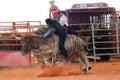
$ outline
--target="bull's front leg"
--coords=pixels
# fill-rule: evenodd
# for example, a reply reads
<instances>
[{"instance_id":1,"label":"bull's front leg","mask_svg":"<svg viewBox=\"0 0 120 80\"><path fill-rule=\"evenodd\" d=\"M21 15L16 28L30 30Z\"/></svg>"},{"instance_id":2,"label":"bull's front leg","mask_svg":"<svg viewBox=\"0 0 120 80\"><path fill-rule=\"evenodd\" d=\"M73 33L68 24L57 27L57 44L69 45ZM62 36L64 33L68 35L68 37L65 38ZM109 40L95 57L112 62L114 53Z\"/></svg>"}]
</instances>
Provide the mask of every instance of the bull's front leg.
<instances>
[{"instance_id":1,"label":"bull's front leg","mask_svg":"<svg viewBox=\"0 0 120 80\"><path fill-rule=\"evenodd\" d=\"M45 69L46 65L45 64L44 56L44 52L42 52L41 55L41 60L42 66L41 64L41 69Z\"/></svg>"},{"instance_id":2,"label":"bull's front leg","mask_svg":"<svg viewBox=\"0 0 120 80\"><path fill-rule=\"evenodd\" d=\"M57 65L56 60L57 55L58 51L58 47L56 46L54 46L52 50L52 66L56 66Z\"/></svg>"},{"instance_id":3,"label":"bull's front leg","mask_svg":"<svg viewBox=\"0 0 120 80\"><path fill-rule=\"evenodd\" d=\"M56 54L53 54L52 57L52 66L56 66L57 65L56 60Z\"/></svg>"},{"instance_id":4,"label":"bull's front leg","mask_svg":"<svg viewBox=\"0 0 120 80\"><path fill-rule=\"evenodd\" d=\"M55 35L51 35L53 36L53 38L52 51L52 66L56 66L57 65L56 61L56 57L59 49L59 43L58 45L59 39L60 38Z\"/></svg>"}]
</instances>

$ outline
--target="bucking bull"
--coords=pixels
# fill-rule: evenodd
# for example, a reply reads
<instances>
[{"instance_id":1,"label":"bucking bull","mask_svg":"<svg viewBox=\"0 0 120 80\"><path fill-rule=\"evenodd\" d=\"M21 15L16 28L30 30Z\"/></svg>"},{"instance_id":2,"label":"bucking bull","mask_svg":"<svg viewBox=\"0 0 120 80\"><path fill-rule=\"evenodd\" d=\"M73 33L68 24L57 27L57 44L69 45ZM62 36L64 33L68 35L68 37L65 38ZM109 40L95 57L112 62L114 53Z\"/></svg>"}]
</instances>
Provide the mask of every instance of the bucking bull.
<instances>
[{"instance_id":1,"label":"bucking bull","mask_svg":"<svg viewBox=\"0 0 120 80\"><path fill-rule=\"evenodd\" d=\"M58 44L59 38L57 35L53 34L47 38L43 39L40 39L36 37L34 37L30 34L27 35L21 37L21 50L23 55L27 54L27 53L33 49L38 49L38 50L42 56L41 57L43 65L45 66L45 63L44 58L46 55L50 55L52 58L52 65L55 66L56 64L56 59L58 55L61 55L62 57L63 58L65 57L58 53L60 53L60 52ZM75 57L79 58L80 65L80 69L82 69L82 64L84 63L86 67L86 69L81 70L86 73L87 72L92 68L89 66L89 62L87 58L88 51L86 43L79 37L78 37L74 35L67 35L67 37L65 43L65 47L67 50L68 51L70 60L73 58L77 58ZM45 27L43 27L39 29L32 33L39 34L44 34L47 30L47 28Z\"/></svg>"}]
</instances>

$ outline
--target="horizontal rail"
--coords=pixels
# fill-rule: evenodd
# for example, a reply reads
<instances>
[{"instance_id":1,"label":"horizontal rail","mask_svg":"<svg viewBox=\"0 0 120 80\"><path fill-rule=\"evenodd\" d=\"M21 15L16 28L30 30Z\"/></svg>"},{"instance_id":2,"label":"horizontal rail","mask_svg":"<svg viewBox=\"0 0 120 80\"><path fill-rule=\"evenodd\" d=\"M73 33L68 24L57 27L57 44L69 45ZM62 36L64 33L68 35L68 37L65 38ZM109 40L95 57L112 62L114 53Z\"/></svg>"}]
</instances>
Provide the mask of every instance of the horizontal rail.
<instances>
[{"instance_id":1,"label":"horizontal rail","mask_svg":"<svg viewBox=\"0 0 120 80\"><path fill-rule=\"evenodd\" d=\"M0 32L0 34L27 34L31 32L14 32L10 31L12 32Z\"/></svg>"},{"instance_id":2,"label":"horizontal rail","mask_svg":"<svg viewBox=\"0 0 120 80\"><path fill-rule=\"evenodd\" d=\"M112 30L116 31L116 29L94 29L94 31L114 31ZM81 30L83 29L79 30L73 30L76 32L89 32L87 31L92 32L92 30L91 29L87 30L83 30L85 29Z\"/></svg>"},{"instance_id":3,"label":"horizontal rail","mask_svg":"<svg viewBox=\"0 0 120 80\"><path fill-rule=\"evenodd\" d=\"M97 53L96 56L102 56L105 55L103 56L108 55L118 55L118 53Z\"/></svg>"},{"instance_id":4,"label":"horizontal rail","mask_svg":"<svg viewBox=\"0 0 120 80\"><path fill-rule=\"evenodd\" d=\"M100 42L94 42L97 43L116 43L118 41L102 41Z\"/></svg>"},{"instance_id":5,"label":"horizontal rail","mask_svg":"<svg viewBox=\"0 0 120 80\"><path fill-rule=\"evenodd\" d=\"M30 22L40 22L41 24L41 21L15 21L15 23L19 23ZM14 21L8 22L10 21L6 22L0 22L1 23L14 23Z\"/></svg>"},{"instance_id":6,"label":"horizontal rail","mask_svg":"<svg viewBox=\"0 0 120 80\"><path fill-rule=\"evenodd\" d=\"M0 46L21 46L21 44L0 44Z\"/></svg>"},{"instance_id":7,"label":"horizontal rail","mask_svg":"<svg viewBox=\"0 0 120 80\"><path fill-rule=\"evenodd\" d=\"M90 30L74 30L74 32L89 32L87 31L92 32L91 30Z\"/></svg>"},{"instance_id":8,"label":"horizontal rail","mask_svg":"<svg viewBox=\"0 0 120 80\"><path fill-rule=\"evenodd\" d=\"M112 47L104 48L106 47L102 48L96 48L94 49L99 50L104 49L102 50L109 49L119 49L116 47Z\"/></svg>"},{"instance_id":9,"label":"horizontal rail","mask_svg":"<svg viewBox=\"0 0 120 80\"><path fill-rule=\"evenodd\" d=\"M96 35L93 37L116 37L118 35Z\"/></svg>"},{"instance_id":10,"label":"horizontal rail","mask_svg":"<svg viewBox=\"0 0 120 80\"><path fill-rule=\"evenodd\" d=\"M29 26L15 26L17 30L18 29L31 29L31 27Z\"/></svg>"},{"instance_id":11,"label":"horizontal rail","mask_svg":"<svg viewBox=\"0 0 120 80\"><path fill-rule=\"evenodd\" d=\"M116 31L116 29L94 29L94 31Z\"/></svg>"},{"instance_id":12,"label":"horizontal rail","mask_svg":"<svg viewBox=\"0 0 120 80\"><path fill-rule=\"evenodd\" d=\"M20 41L22 39L0 39L0 41L4 41L2 40L7 41Z\"/></svg>"}]
</instances>

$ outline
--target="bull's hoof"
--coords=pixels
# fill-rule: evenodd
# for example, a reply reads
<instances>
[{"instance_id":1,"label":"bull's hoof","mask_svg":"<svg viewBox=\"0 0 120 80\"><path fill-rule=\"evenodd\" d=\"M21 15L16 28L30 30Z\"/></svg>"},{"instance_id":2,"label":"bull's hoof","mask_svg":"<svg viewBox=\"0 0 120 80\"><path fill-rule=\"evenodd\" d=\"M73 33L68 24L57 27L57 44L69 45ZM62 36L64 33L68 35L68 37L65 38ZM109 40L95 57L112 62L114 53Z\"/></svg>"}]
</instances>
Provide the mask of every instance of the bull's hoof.
<instances>
[{"instance_id":1,"label":"bull's hoof","mask_svg":"<svg viewBox=\"0 0 120 80\"><path fill-rule=\"evenodd\" d=\"M84 73L87 73L87 69L86 68L82 70ZM88 67L88 70L91 70L92 68L93 67Z\"/></svg>"},{"instance_id":2,"label":"bull's hoof","mask_svg":"<svg viewBox=\"0 0 120 80\"><path fill-rule=\"evenodd\" d=\"M57 64L55 63L51 66L55 67Z\"/></svg>"}]
</instances>

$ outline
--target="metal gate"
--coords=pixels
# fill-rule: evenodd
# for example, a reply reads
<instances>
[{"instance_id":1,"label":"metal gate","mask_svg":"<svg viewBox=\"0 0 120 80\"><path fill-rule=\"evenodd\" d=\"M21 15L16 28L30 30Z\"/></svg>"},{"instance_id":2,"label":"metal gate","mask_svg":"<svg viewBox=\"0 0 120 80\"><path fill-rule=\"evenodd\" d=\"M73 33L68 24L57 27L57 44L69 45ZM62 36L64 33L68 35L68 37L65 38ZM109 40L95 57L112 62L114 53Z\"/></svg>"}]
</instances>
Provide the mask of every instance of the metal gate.
<instances>
[{"instance_id":1,"label":"metal gate","mask_svg":"<svg viewBox=\"0 0 120 80\"><path fill-rule=\"evenodd\" d=\"M114 7L99 7L95 8L80 8L67 9L66 11L68 19L69 29L73 30L78 33L77 35L86 40L88 37L89 41L88 44L88 48L90 52L89 55L93 55L94 57L94 61L96 61L96 56L115 55L119 54L119 52L120 46L119 48L120 42L119 43L120 38L120 34L119 29L120 23L119 18L116 17L116 12ZM77 4L75 5L79 5L81 4ZM100 4L102 4L101 2ZM91 3L90 5L92 5Z\"/></svg>"}]
</instances>

